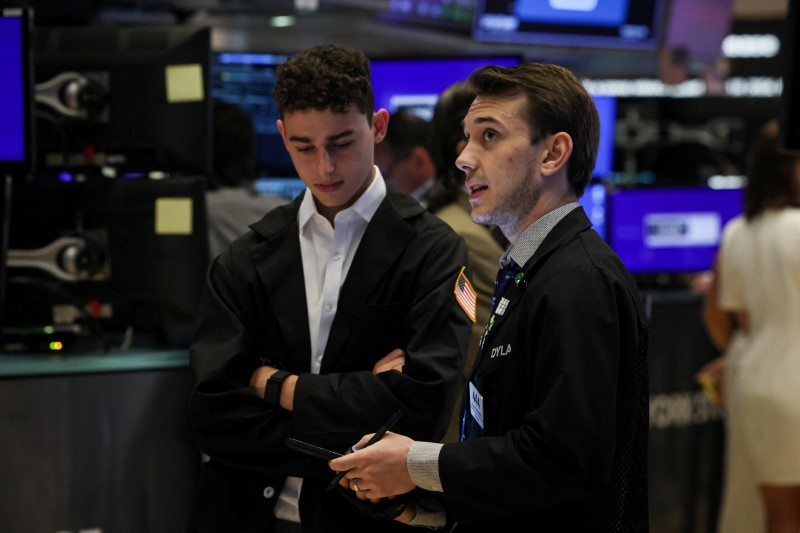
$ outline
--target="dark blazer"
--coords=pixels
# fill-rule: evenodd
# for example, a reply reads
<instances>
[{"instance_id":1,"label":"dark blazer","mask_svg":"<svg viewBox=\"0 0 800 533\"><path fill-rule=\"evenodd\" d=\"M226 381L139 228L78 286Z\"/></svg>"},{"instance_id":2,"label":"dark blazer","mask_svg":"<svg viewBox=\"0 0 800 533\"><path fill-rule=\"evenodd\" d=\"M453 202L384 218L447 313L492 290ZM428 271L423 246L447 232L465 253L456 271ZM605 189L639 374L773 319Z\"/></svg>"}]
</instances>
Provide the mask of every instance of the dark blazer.
<instances>
[{"instance_id":1,"label":"dark blazer","mask_svg":"<svg viewBox=\"0 0 800 533\"><path fill-rule=\"evenodd\" d=\"M320 374L310 374L310 337L297 220L301 197L291 204L275 208L223 253L210 267L191 351L191 364L196 383L191 399L191 415L200 449L211 457L202 474L190 531L269 531L273 507L287 475L304 477L300 506L303 531L375 531L376 525L336 492L323 490L333 475L323 460L307 458L285 448L285 439L290 436L342 451L383 424L398 407L406 413L394 429L418 439L437 440L445 433L466 351L471 323L453 296L457 275L468 259L463 239L410 198L390 189L368 226L341 290L337 311L326 346ZM299 374L292 412L269 406L248 388L251 372L264 362ZM406 362L402 373L394 371L373 375L371 370L375 362L396 347L406 350ZM384 531L408 526L380 524Z\"/></svg>"},{"instance_id":2,"label":"dark blazer","mask_svg":"<svg viewBox=\"0 0 800 533\"><path fill-rule=\"evenodd\" d=\"M504 293L509 303L502 315L496 315L470 379L483 399L483 429L470 414L469 397L466 404L469 432L479 439L444 446L439 457L440 475L447 503L459 524L457 531L513 531L512 524L530 524L533 531L640 532L648 528L647 486L648 385L646 368L647 320L635 282L617 256L591 228L583 209L577 207L556 225L523 269L524 276Z\"/></svg>"}]
</instances>

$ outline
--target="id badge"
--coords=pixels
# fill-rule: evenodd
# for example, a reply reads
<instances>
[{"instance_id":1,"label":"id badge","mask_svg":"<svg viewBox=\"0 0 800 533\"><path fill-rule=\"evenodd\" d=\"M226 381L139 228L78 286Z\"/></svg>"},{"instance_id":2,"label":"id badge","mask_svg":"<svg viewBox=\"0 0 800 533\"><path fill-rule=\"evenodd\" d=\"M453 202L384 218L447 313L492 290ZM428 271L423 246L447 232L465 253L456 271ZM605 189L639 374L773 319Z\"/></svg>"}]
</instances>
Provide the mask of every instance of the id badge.
<instances>
[{"instance_id":1,"label":"id badge","mask_svg":"<svg viewBox=\"0 0 800 533\"><path fill-rule=\"evenodd\" d=\"M483 397L473 383L469 382L470 413L473 419L474 419L483 431L484 428Z\"/></svg>"}]
</instances>

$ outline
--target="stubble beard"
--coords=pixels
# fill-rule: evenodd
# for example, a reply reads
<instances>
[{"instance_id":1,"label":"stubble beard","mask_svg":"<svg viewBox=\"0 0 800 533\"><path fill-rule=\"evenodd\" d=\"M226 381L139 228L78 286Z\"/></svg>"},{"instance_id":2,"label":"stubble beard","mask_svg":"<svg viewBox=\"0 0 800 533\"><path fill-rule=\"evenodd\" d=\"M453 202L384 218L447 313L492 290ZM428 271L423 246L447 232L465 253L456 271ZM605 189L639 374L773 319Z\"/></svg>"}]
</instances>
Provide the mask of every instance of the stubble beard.
<instances>
[{"instance_id":1,"label":"stubble beard","mask_svg":"<svg viewBox=\"0 0 800 533\"><path fill-rule=\"evenodd\" d=\"M520 226L536 205L541 195L542 183L534 178L533 172L529 169L522 180L515 187L502 197L498 198L497 207L491 212L481 215L473 212L472 218L477 223L485 225L496 225L507 238L516 235L522 230Z\"/></svg>"}]
</instances>

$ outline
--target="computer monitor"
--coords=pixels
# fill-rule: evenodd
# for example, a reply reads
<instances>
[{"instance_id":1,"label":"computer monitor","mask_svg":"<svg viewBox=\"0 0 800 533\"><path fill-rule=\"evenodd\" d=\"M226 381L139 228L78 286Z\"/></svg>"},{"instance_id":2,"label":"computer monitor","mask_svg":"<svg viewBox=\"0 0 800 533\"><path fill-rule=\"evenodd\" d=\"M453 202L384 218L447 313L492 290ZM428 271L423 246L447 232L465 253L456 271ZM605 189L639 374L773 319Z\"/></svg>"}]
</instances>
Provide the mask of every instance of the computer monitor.
<instances>
[{"instance_id":1,"label":"computer monitor","mask_svg":"<svg viewBox=\"0 0 800 533\"><path fill-rule=\"evenodd\" d=\"M276 122L279 117L273 94L278 66L290 57L282 54L218 52L214 54L211 69L211 88L213 98L238 105L248 113L253 121L256 137L256 161L258 174L262 176L296 176L296 172L277 128Z\"/></svg>"},{"instance_id":2,"label":"computer monitor","mask_svg":"<svg viewBox=\"0 0 800 533\"><path fill-rule=\"evenodd\" d=\"M615 135L616 133L616 97L610 96L592 95L600 120L600 138L595 166L591 177L601 179L608 177L614 170Z\"/></svg>"},{"instance_id":3,"label":"computer monitor","mask_svg":"<svg viewBox=\"0 0 800 533\"><path fill-rule=\"evenodd\" d=\"M607 239L607 198L609 193L607 185L603 182L597 181L592 181L586 188L584 193L578 201L591 221L593 229L605 240Z\"/></svg>"},{"instance_id":4,"label":"computer monitor","mask_svg":"<svg viewBox=\"0 0 800 533\"><path fill-rule=\"evenodd\" d=\"M741 213L743 209L743 189L713 189L705 187L683 187L669 188L643 187L628 189L618 189L608 196L608 242L634 275L676 274L708 271L712 268L724 226L728 221Z\"/></svg>"},{"instance_id":5,"label":"computer monitor","mask_svg":"<svg viewBox=\"0 0 800 533\"><path fill-rule=\"evenodd\" d=\"M657 48L662 37L665 12L667 5L666 0L559 0L476 0L472 34L475 40L480 41L561 46L653 50Z\"/></svg>"},{"instance_id":6,"label":"computer monitor","mask_svg":"<svg viewBox=\"0 0 800 533\"><path fill-rule=\"evenodd\" d=\"M32 156L32 92L30 40L32 14L30 10L21 8L0 8L0 125L0 178L7 176L21 176L29 172Z\"/></svg>"},{"instance_id":7,"label":"computer monitor","mask_svg":"<svg viewBox=\"0 0 800 533\"><path fill-rule=\"evenodd\" d=\"M255 189L261 194L268 194L282 197L290 201L296 198L305 191L307 187L300 177L267 177L265 178L259 178L255 180L254 185Z\"/></svg>"},{"instance_id":8,"label":"computer monitor","mask_svg":"<svg viewBox=\"0 0 800 533\"><path fill-rule=\"evenodd\" d=\"M35 43L35 70L37 113L38 174L59 174L64 172L134 176L152 173L183 174L208 174L211 170L211 123L212 111L209 80L210 54L210 29L206 27L178 26L142 26L97 25L86 27L37 27Z\"/></svg>"},{"instance_id":9,"label":"computer monitor","mask_svg":"<svg viewBox=\"0 0 800 533\"><path fill-rule=\"evenodd\" d=\"M375 96L375 109L384 108L392 113L400 109L405 109L429 121L433 115L433 110L440 94L449 86L457 82L466 80L475 69L488 65L514 66L520 64L521 60L519 56L466 56L460 57L377 58L371 58L372 84Z\"/></svg>"},{"instance_id":10,"label":"computer monitor","mask_svg":"<svg viewBox=\"0 0 800 533\"><path fill-rule=\"evenodd\" d=\"M127 332L133 332L133 343L187 346L208 263L208 242L205 203L205 179L198 176L154 180L143 178L90 180L83 182L63 182L56 180L17 180L14 184L9 240L5 331L23 340L41 337L43 331L100 341L111 347Z\"/></svg>"},{"instance_id":11,"label":"computer monitor","mask_svg":"<svg viewBox=\"0 0 800 533\"><path fill-rule=\"evenodd\" d=\"M468 34L471 28L474 11L475 0L388 0L385 9L379 18L390 21L404 23L409 25Z\"/></svg>"}]
</instances>

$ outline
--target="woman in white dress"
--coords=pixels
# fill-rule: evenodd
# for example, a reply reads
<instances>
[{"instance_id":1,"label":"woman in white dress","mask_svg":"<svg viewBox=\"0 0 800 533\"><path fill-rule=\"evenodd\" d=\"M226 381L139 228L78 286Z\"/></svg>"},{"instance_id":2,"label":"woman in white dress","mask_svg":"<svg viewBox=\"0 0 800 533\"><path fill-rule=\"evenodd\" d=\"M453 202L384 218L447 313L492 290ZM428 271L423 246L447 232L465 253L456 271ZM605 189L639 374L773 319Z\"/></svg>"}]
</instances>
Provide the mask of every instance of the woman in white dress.
<instances>
[{"instance_id":1,"label":"woman in white dress","mask_svg":"<svg viewBox=\"0 0 800 533\"><path fill-rule=\"evenodd\" d=\"M737 349L726 351L725 396L728 409L728 470L744 464L762 499L767 533L798 533L800 529L800 390L800 153L778 148L778 123L773 121L762 129L753 147L748 175L744 214L731 221L724 230L716 266L717 294L709 294L704 318L712 338L724 350L734 334L743 336ZM735 482L747 482L740 475Z\"/></svg>"}]
</instances>

